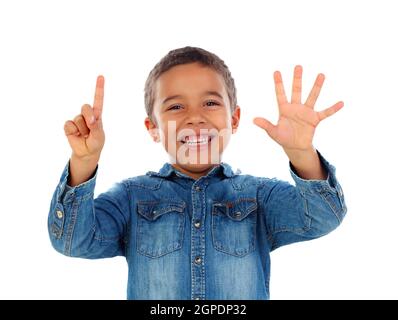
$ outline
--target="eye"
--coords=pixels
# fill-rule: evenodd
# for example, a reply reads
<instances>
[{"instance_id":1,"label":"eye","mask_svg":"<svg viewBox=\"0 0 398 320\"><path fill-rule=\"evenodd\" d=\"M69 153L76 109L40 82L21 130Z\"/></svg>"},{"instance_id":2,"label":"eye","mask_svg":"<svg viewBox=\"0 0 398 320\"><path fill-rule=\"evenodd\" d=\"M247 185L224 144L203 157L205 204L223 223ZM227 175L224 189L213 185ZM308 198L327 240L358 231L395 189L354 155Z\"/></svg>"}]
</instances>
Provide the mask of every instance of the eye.
<instances>
[{"instance_id":1,"label":"eye","mask_svg":"<svg viewBox=\"0 0 398 320\"><path fill-rule=\"evenodd\" d=\"M219 103L218 102L213 100L210 100L206 102L205 105L209 107L217 106L221 104Z\"/></svg>"},{"instance_id":2,"label":"eye","mask_svg":"<svg viewBox=\"0 0 398 320\"><path fill-rule=\"evenodd\" d=\"M173 105L166 110L177 110L182 109L182 106L177 104L178 105Z\"/></svg>"}]
</instances>

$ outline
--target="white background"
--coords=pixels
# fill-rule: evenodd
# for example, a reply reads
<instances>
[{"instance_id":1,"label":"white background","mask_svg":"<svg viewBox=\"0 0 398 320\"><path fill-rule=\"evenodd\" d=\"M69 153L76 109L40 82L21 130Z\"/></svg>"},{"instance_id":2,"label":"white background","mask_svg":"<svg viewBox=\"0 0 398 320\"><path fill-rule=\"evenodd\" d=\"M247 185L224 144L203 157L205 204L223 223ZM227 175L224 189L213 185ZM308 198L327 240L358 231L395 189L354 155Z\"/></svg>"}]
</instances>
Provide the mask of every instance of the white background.
<instances>
[{"instance_id":1,"label":"white background","mask_svg":"<svg viewBox=\"0 0 398 320\"><path fill-rule=\"evenodd\" d=\"M52 249L47 233L47 218L51 197L70 154L70 149L63 131L63 123L78 114L83 103L92 103L96 76L101 73L107 78L103 119L107 138L100 165L96 194L107 190L114 182L159 168L167 159L160 145L153 144L144 127L143 87L149 71L169 50L188 45L203 47L219 55L230 67L238 89L238 102L242 109L241 125L223 159L245 173L291 180L284 151L251 121L254 116L264 116L274 121L278 118L272 78L273 71L281 70L289 95L294 64L302 64L304 69L304 94L308 93L318 72L326 73L326 82L316 107L318 111L340 100L345 101L345 108L319 125L314 144L337 169L337 175L345 191L348 213L342 226L326 237L313 241L287 246L272 252L271 299L365 299L398 298L398 262L396 246L398 238L397 173L397 90L398 52L396 44L397 19L394 1L256 1L78 1L1 1L0 6L0 180L0 299L126 299L127 266L123 258L91 261L64 257Z\"/></svg>"}]
</instances>

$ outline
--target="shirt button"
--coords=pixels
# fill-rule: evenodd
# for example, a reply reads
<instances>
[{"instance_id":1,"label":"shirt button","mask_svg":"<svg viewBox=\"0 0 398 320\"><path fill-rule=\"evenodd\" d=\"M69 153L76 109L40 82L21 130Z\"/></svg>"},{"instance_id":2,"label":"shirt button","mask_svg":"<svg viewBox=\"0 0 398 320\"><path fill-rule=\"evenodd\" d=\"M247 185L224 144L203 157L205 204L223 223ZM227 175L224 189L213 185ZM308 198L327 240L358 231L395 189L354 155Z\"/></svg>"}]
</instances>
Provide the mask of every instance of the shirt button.
<instances>
[{"instance_id":1,"label":"shirt button","mask_svg":"<svg viewBox=\"0 0 398 320\"><path fill-rule=\"evenodd\" d=\"M200 265L202 261L201 257L197 256L195 259L195 264Z\"/></svg>"},{"instance_id":2,"label":"shirt button","mask_svg":"<svg viewBox=\"0 0 398 320\"><path fill-rule=\"evenodd\" d=\"M62 219L63 217L63 212L59 210L58 211L57 209L56 214L59 219Z\"/></svg>"},{"instance_id":3,"label":"shirt button","mask_svg":"<svg viewBox=\"0 0 398 320\"><path fill-rule=\"evenodd\" d=\"M195 186L195 190L197 191L201 191L201 190L200 186Z\"/></svg>"},{"instance_id":4,"label":"shirt button","mask_svg":"<svg viewBox=\"0 0 398 320\"><path fill-rule=\"evenodd\" d=\"M194 224L195 228L199 229L201 226L201 222L200 221L196 221Z\"/></svg>"},{"instance_id":5,"label":"shirt button","mask_svg":"<svg viewBox=\"0 0 398 320\"><path fill-rule=\"evenodd\" d=\"M200 297L195 297L195 300L200 300Z\"/></svg>"}]
</instances>

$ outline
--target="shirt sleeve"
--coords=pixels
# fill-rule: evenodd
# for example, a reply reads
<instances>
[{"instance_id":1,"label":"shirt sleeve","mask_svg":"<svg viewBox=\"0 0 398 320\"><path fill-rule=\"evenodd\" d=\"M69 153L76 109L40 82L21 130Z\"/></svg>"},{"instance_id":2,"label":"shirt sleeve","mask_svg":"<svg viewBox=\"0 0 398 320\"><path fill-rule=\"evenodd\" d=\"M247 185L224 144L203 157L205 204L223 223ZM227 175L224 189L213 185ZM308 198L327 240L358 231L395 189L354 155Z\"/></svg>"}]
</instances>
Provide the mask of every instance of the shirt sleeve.
<instances>
[{"instance_id":1,"label":"shirt sleeve","mask_svg":"<svg viewBox=\"0 0 398 320\"><path fill-rule=\"evenodd\" d=\"M56 188L52 197L48 218L48 230L51 242L54 248L59 252L68 256L87 258L93 259L111 257L125 254L125 239L127 224L130 216L127 186L122 182L115 184L106 192L101 194L94 200L94 192L98 169L98 165L93 175L89 180L79 185L72 187L68 186L67 182L69 174L69 160L62 173L59 183Z\"/></svg>"},{"instance_id":2,"label":"shirt sleeve","mask_svg":"<svg viewBox=\"0 0 398 320\"><path fill-rule=\"evenodd\" d=\"M327 173L327 180L306 180L299 177L295 172L290 163L290 172L295 184L295 186L283 181L274 180L264 188L263 203L265 218L265 222L272 251L273 250L284 245L296 242L314 239L325 235L333 230L342 222L347 210L342 189L335 175L335 168L318 152L321 163Z\"/></svg>"}]
</instances>

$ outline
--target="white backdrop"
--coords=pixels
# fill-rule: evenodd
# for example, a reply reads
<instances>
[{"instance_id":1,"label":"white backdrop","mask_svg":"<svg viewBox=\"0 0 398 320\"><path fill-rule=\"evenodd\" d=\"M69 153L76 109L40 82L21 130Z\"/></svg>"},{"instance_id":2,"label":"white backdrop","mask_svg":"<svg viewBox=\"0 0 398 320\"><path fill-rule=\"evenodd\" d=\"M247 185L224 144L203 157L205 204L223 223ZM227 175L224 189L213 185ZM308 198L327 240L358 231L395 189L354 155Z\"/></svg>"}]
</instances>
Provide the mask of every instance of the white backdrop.
<instances>
[{"instance_id":1,"label":"white backdrop","mask_svg":"<svg viewBox=\"0 0 398 320\"><path fill-rule=\"evenodd\" d=\"M342 226L324 238L281 248L272 253L271 299L397 299L398 275L397 239L398 211L396 189L397 92L398 52L395 39L398 28L394 1L273 1L152 1L0 1L0 182L0 299L126 299L127 266L123 258L91 261L64 257L51 248L46 224L51 197L70 154L70 149L63 131L63 123L78 114L83 103L92 103L96 76L102 73L106 79L104 114L104 127L107 138L100 163L96 194L106 190L116 181L158 169L167 158L159 145L152 143L144 127L143 88L147 75L156 62L170 50L187 45L199 46L218 54L230 68L238 89L238 102L242 109L241 125L223 159L245 173L291 180L284 151L251 121L254 116L263 116L275 121L277 113L272 76L274 70L281 69L289 95L294 64L303 64L303 94L308 93L318 72L326 73L326 83L316 106L320 110L340 100L345 101L345 107L335 115L321 123L316 134L315 145L337 168L337 175L345 191L348 213Z\"/></svg>"}]
</instances>

